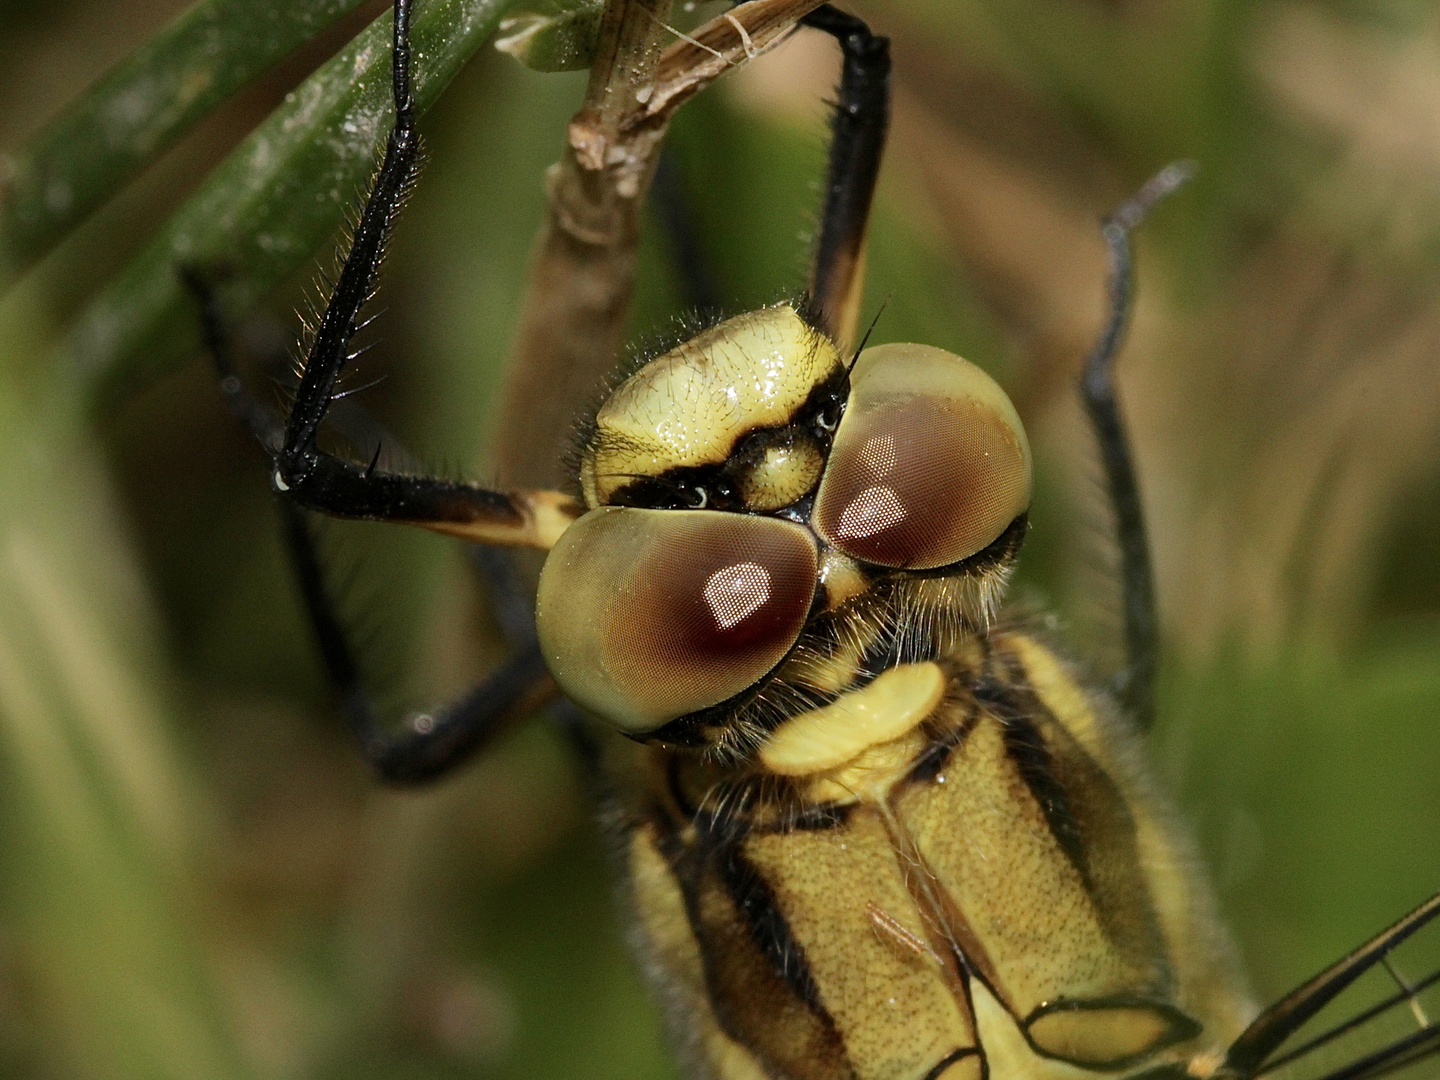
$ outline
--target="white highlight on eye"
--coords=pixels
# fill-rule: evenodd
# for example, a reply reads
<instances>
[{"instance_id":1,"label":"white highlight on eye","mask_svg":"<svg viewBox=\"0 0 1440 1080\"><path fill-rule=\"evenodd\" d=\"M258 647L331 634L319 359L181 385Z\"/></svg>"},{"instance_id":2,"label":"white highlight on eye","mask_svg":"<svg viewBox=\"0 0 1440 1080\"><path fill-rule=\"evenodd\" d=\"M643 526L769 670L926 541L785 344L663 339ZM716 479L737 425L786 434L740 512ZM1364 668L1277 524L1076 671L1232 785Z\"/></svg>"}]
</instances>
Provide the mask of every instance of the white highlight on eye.
<instances>
[{"instance_id":1,"label":"white highlight on eye","mask_svg":"<svg viewBox=\"0 0 1440 1080\"><path fill-rule=\"evenodd\" d=\"M906 506L891 487L873 486L864 490L845 507L833 535L838 539L855 539L871 537L903 522L907 515Z\"/></svg>"},{"instance_id":2,"label":"white highlight on eye","mask_svg":"<svg viewBox=\"0 0 1440 1080\"><path fill-rule=\"evenodd\" d=\"M872 436L867 439L859 455L860 462L865 471L877 478L882 477L895 467L897 459L897 441L894 433L885 433Z\"/></svg>"},{"instance_id":3,"label":"white highlight on eye","mask_svg":"<svg viewBox=\"0 0 1440 1080\"><path fill-rule=\"evenodd\" d=\"M704 597L721 630L733 628L764 605L771 596L771 575L767 569L755 562L744 562L716 570L707 580L703 592Z\"/></svg>"}]
</instances>

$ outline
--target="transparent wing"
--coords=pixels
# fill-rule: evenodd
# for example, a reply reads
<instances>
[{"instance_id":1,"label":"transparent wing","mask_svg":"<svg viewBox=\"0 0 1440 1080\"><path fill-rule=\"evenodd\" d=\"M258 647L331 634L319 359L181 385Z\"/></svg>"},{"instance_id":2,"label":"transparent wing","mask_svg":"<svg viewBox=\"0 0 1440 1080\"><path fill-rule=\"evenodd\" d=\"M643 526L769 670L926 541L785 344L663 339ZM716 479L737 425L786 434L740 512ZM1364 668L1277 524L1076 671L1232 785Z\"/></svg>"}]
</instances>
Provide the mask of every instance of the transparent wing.
<instances>
[{"instance_id":1,"label":"transparent wing","mask_svg":"<svg viewBox=\"0 0 1440 1080\"><path fill-rule=\"evenodd\" d=\"M1273 1080L1369 1080L1380 1077L1402 1077L1406 1080L1440 1079L1440 920L1439 894L1265 1010L1232 1045L1217 1076Z\"/></svg>"}]
</instances>

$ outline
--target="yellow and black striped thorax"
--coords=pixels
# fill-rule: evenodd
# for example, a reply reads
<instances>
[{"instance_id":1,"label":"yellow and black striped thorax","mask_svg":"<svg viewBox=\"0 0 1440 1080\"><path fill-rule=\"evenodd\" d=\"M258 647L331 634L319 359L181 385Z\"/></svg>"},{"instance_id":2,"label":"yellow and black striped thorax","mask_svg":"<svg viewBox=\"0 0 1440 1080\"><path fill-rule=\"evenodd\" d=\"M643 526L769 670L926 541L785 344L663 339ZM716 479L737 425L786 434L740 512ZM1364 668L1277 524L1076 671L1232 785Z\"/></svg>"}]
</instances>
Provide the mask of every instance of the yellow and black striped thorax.
<instances>
[{"instance_id":1,"label":"yellow and black striped thorax","mask_svg":"<svg viewBox=\"0 0 1440 1080\"><path fill-rule=\"evenodd\" d=\"M1192 880L1192 869L1134 768L1130 747L1050 651L1025 633L970 636L943 657L912 666L932 670L942 686L938 701L906 731L814 772L780 775L759 762L743 770L660 748L650 751L648 787L635 815L627 855L647 953L657 970L698 1075L728 1080L1041 1080L1102 1074L1128 1076L1177 1060L1199 1069L1242 1028L1249 1006L1236 988L1227 948Z\"/></svg>"}]
</instances>

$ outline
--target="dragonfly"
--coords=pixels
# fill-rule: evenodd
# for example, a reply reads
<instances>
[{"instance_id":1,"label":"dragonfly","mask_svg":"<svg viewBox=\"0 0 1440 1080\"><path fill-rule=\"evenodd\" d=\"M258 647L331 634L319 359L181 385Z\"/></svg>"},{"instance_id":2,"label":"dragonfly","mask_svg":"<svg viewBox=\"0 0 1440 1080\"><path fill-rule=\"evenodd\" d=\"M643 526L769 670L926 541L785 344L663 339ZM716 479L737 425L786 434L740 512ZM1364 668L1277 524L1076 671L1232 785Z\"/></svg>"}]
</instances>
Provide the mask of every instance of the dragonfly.
<instances>
[{"instance_id":1,"label":"dragonfly","mask_svg":"<svg viewBox=\"0 0 1440 1080\"><path fill-rule=\"evenodd\" d=\"M844 54L816 249L808 285L798 298L717 322L620 373L579 432L571 489L497 489L397 470L328 451L320 441L419 159L408 27L414 0L395 0L392 68L395 120L336 281L308 338L291 407L279 414L238 377L225 320L196 274L225 402L265 447L309 617L361 750L385 780L425 783L469 760L503 719L547 681L626 739L596 740L580 721L574 735L596 770L614 779L624 891L634 908L641 950L691 1075L726 1080L1042 1080L1091 1075L1167 1080L1250 1080L1271 1074L1349 1080L1438 1067L1440 1031L1423 1002L1440 971L1409 981L1390 955L1440 913L1438 895L1263 1010L1253 1008L1186 857L1137 760L1152 714L1157 630L1142 506L1112 372L1131 306L1130 234L1151 206L1185 179L1184 167L1166 168L1106 220L1111 314L1081 383L1113 499L1122 563L1128 663L1115 698L1086 686L1042 632L1002 618L1001 603L1028 528L1034 462L1020 419L1003 390L974 364L923 343L871 346L859 328L866 232L889 119L889 43L856 17L820 3L793 21L798 31L833 36ZM481 545L544 550L532 632L496 674L448 708L389 727L371 701L309 533L309 513L409 524ZM1395 989L1375 1003L1345 1008L1356 979L1388 971ZM1335 1045L1386 1029L1336 1063ZM1412 1029L1388 1034L1397 1015Z\"/></svg>"}]
</instances>

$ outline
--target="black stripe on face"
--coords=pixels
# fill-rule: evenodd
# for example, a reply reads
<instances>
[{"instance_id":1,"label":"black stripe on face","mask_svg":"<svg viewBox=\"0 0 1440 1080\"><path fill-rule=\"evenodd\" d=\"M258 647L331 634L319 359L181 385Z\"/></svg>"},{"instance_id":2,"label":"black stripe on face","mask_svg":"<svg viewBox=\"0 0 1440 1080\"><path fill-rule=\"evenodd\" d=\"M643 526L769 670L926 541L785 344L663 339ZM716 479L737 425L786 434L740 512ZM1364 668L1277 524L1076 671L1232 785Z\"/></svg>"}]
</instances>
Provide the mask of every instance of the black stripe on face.
<instances>
[{"instance_id":1,"label":"black stripe on face","mask_svg":"<svg viewBox=\"0 0 1440 1080\"><path fill-rule=\"evenodd\" d=\"M605 501L606 505L658 509L697 509L695 491L703 488L706 494L705 508L716 510L750 512L740 492L742 475L763 458L766 448L786 444L789 439L804 439L815 445L823 459L827 454L849 390L848 371L842 366L835 367L824 380L813 387L805 399L782 424L753 427L735 440L723 461L671 467L656 475L636 475L612 492ZM812 496L820 474L801 500Z\"/></svg>"}]
</instances>

